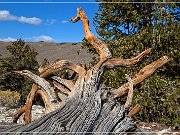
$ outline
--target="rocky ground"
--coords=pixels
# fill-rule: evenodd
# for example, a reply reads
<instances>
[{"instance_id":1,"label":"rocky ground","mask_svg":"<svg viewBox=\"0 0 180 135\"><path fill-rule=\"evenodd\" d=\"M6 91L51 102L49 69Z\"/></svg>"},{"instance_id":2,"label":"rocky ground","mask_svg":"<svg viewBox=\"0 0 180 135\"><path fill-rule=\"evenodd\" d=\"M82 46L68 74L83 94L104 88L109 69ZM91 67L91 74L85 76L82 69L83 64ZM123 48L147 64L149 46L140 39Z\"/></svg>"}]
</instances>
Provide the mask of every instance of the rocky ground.
<instances>
[{"instance_id":1,"label":"rocky ground","mask_svg":"<svg viewBox=\"0 0 180 135\"><path fill-rule=\"evenodd\" d=\"M180 130L176 130L170 127L168 127L164 125L156 123L148 123L140 122L142 123L138 123L137 126L140 130L147 133L147 134L164 135L180 135ZM5 122L12 123L13 118L12 120L13 114L15 114L17 112L18 108L12 109L8 109L5 107L0 107L0 124L4 123ZM32 110L32 121L33 121L41 117L45 114L45 109L41 106L37 105L33 105ZM23 117L22 115L18 121L18 123L24 123L23 121Z\"/></svg>"},{"instance_id":2,"label":"rocky ground","mask_svg":"<svg viewBox=\"0 0 180 135\"><path fill-rule=\"evenodd\" d=\"M0 107L0 122L8 122L12 123L13 121L13 116L17 111L19 108L11 109L9 109L5 107ZM45 110L44 107L37 105L33 105L32 108L32 121L33 121L41 117L45 114ZM24 123L23 118L23 116L21 116L17 123Z\"/></svg>"}]
</instances>

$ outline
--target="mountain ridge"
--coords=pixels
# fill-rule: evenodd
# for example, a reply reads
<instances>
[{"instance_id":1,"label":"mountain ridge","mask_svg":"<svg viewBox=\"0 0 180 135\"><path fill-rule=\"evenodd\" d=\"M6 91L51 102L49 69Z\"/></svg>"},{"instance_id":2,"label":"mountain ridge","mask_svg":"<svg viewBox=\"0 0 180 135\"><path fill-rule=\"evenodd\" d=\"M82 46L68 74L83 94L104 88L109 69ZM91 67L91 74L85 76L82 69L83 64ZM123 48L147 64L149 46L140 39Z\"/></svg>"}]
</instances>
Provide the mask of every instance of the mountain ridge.
<instances>
[{"instance_id":1,"label":"mountain ridge","mask_svg":"<svg viewBox=\"0 0 180 135\"><path fill-rule=\"evenodd\" d=\"M92 61L92 57L93 57L91 54L87 53L87 49L83 49L81 48L82 44L79 42L62 42L58 43L50 42L27 42L25 43L31 46L29 47L32 47L37 51L39 55L38 54L37 59L39 63L40 64L46 57L51 64L57 60L68 60L76 64L88 64ZM11 56L6 48L7 46L12 44L12 42L6 42L0 41L0 54L4 57Z\"/></svg>"}]
</instances>

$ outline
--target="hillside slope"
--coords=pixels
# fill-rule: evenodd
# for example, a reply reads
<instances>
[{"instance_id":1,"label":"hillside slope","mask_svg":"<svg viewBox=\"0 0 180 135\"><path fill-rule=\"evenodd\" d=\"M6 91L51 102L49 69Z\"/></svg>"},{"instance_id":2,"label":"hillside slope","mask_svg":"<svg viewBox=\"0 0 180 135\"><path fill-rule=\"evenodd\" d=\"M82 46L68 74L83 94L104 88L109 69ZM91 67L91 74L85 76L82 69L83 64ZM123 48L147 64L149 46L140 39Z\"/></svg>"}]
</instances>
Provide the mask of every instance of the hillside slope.
<instances>
[{"instance_id":1,"label":"hillside slope","mask_svg":"<svg viewBox=\"0 0 180 135\"><path fill-rule=\"evenodd\" d=\"M81 43L70 43L66 42L62 43L58 43L40 42L28 42L25 44L29 44L32 47L37 51L39 55L38 56L38 62L40 63L46 58L48 59L50 63L52 63L56 60L58 59L61 60L68 60L74 62L72 63L80 64L80 63L84 64L88 64L92 59L92 55L88 54L86 49L81 49ZM4 57L8 56L9 54L6 48L8 44L9 45L13 43L9 42L0 42L0 54Z\"/></svg>"}]
</instances>

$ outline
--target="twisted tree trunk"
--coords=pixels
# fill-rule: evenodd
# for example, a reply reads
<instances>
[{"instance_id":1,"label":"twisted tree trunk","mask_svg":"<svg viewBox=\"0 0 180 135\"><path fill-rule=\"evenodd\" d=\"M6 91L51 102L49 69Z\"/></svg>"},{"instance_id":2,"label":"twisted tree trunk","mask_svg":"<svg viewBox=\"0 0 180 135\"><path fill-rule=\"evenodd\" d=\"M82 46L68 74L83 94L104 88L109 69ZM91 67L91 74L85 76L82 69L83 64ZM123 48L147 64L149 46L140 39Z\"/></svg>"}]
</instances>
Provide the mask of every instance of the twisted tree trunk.
<instances>
[{"instance_id":1,"label":"twisted tree trunk","mask_svg":"<svg viewBox=\"0 0 180 135\"><path fill-rule=\"evenodd\" d=\"M39 69L40 75L36 75L27 70L14 72L31 78L34 82L32 89L27 98L26 105L19 110L14 116L14 122L17 122L18 118L25 112L25 125L8 126L0 130L5 132L1 134L33 134L51 133L55 134L60 133L69 134L67 133L80 134L96 134L97 132L100 134L127 132L132 132L137 130L136 126L131 118L140 111L141 107L140 105L136 105L132 110L128 110L131 105L133 94L133 86L136 85L152 74L155 70L169 61L169 59L166 55L146 66L137 74L131 80L131 77L127 76L128 82L117 89L108 88L103 85L101 81L101 77L106 69L111 69L120 66L128 66L137 63L142 57L150 52L151 48L144 51L137 56L131 59L113 58L106 44L92 34L89 26L88 19L84 12L81 8L77 8L77 17L71 19L73 23L81 19L84 29L85 37L99 55L100 58L99 62L88 70L87 70L82 66L75 65L69 61L62 60L46 67L42 67ZM34 99L37 95L40 95L44 101L47 114L43 117L31 123L31 110ZM71 80L64 79L59 76L55 76L54 72L68 69L73 70L78 76L75 82ZM127 95L127 100L124 105L117 102L116 98L120 98ZM54 92L56 88L60 91L58 93ZM57 101L59 97L62 101L61 102Z\"/></svg>"}]
</instances>

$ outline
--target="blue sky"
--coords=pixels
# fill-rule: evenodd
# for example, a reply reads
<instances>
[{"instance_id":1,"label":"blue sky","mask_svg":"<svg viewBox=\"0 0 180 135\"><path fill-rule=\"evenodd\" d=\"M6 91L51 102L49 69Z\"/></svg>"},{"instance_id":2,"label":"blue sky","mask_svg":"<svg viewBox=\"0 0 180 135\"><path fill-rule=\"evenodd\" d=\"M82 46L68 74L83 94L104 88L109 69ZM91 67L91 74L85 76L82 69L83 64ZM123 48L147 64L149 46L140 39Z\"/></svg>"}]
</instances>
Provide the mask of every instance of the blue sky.
<instances>
[{"instance_id":1,"label":"blue sky","mask_svg":"<svg viewBox=\"0 0 180 135\"><path fill-rule=\"evenodd\" d=\"M26 41L37 42L42 40L52 42L80 42L84 36L83 29L81 22L74 23L68 22L71 18L76 16L76 10L78 7L82 7L87 15L89 19L92 32L96 35L95 29L93 25L93 17L95 16L95 12L98 12L98 3L80 3L81 2L92 2L92 0L88 0L86 1L82 0L78 0L79 4L74 0L68 0L68 2L74 2L72 3L42 3L45 2L54 2L51 0L38 0L38 2L43 2L41 3L1 3L4 2L12 2L12 0L2 0L0 3L0 41L12 41L16 39L22 38ZM16 0L16 2L26 2L28 1L22 0ZM37 0L29 0L29 2L37 2ZM61 1L59 0L59 2L63 2Z\"/></svg>"}]
</instances>

